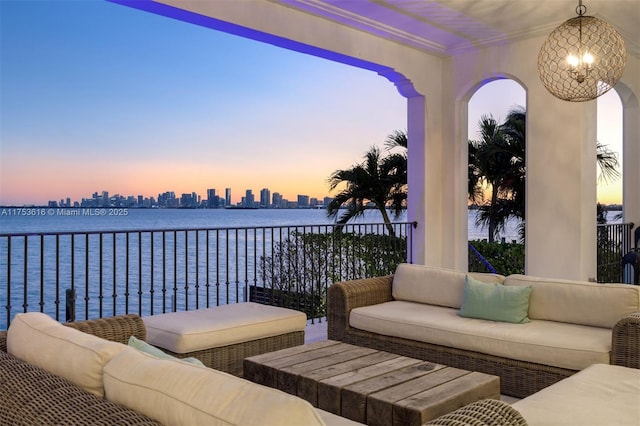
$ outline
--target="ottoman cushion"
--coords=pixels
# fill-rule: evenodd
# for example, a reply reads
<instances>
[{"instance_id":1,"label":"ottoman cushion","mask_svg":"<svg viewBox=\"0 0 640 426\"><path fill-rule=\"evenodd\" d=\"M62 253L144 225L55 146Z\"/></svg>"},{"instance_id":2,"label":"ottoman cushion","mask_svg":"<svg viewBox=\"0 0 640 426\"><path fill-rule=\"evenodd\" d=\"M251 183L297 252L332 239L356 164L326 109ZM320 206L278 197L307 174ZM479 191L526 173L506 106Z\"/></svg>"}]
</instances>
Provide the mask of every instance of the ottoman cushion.
<instances>
[{"instance_id":1,"label":"ottoman cushion","mask_svg":"<svg viewBox=\"0 0 640 426\"><path fill-rule=\"evenodd\" d=\"M306 315L301 312L285 308L260 304L251 302L218 306L211 308L162 314L147 317L143 318L147 332L147 343L181 354L260 339L298 331L304 331L306 326Z\"/></svg>"},{"instance_id":2,"label":"ottoman cushion","mask_svg":"<svg viewBox=\"0 0 640 426\"><path fill-rule=\"evenodd\" d=\"M513 408L519 411L530 426L579 425L614 425L619 426L640 424L640 370L620 366L601 364L595 364L583 370L513 404Z\"/></svg>"}]
</instances>

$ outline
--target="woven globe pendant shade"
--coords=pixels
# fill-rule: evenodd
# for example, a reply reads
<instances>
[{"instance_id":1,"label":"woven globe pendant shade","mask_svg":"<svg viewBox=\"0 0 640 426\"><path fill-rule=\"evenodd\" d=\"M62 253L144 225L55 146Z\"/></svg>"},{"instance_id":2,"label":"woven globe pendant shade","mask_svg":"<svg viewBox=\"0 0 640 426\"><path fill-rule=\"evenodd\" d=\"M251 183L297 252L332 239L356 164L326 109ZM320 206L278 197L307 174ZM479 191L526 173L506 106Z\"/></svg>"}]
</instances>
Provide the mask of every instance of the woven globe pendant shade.
<instances>
[{"instance_id":1,"label":"woven globe pendant shade","mask_svg":"<svg viewBox=\"0 0 640 426\"><path fill-rule=\"evenodd\" d=\"M582 102L594 99L610 90L622 76L626 63L626 51L622 37L610 24L598 18L584 15L586 8L581 1L576 9L579 16L566 21L554 30L545 41L538 55L538 73L543 84L548 91L559 99L575 102Z\"/></svg>"}]
</instances>

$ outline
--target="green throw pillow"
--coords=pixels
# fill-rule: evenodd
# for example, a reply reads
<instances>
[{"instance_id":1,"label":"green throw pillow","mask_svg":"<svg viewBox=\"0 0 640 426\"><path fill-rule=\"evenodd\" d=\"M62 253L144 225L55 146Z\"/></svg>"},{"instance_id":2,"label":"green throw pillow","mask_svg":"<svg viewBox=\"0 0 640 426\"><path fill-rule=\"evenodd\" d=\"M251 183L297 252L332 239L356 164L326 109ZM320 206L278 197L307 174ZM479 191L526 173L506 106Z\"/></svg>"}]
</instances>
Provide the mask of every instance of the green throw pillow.
<instances>
[{"instance_id":1,"label":"green throw pillow","mask_svg":"<svg viewBox=\"0 0 640 426\"><path fill-rule=\"evenodd\" d=\"M131 335L128 341L128 345L136 349L161 359L169 359L183 361L193 364L203 366L205 365L198 359L193 357L183 358L177 358L164 352L158 348L143 341Z\"/></svg>"},{"instance_id":2,"label":"green throw pillow","mask_svg":"<svg viewBox=\"0 0 640 426\"><path fill-rule=\"evenodd\" d=\"M529 322L528 313L529 303L531 291L531 286L505 286L500 284L480 282L467 274L464 287L462 301L459 315L465 317L484 319L488 320L515 323L524 323Z\"/></svg>"}]
</instances>

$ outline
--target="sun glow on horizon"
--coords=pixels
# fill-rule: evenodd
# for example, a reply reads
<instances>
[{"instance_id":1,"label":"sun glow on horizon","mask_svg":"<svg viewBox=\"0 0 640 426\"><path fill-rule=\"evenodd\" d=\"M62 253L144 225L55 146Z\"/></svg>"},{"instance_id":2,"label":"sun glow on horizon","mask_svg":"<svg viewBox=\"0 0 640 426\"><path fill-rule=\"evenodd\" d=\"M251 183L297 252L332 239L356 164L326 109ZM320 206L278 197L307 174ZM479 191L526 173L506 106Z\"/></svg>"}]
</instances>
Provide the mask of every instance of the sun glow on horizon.
<instances>
[{"instance_id":1,"label":"sun glow on horizon","mask_svg":"<svg viewBox=\"0 0 640 426\"><path fill-rule=\"evenodd\" d=\"M390 82L376 73L238 37L107 2L51 3L2 2L2 141L0 161L0 205L46 205L48 201L81 200L106 190L112 195L156 197L169 190L178 195L195 192L206 200L206 190L211 188L224 197L225 188L232 188L232 203L238 203L248 188L256 195L265 187L293 202L299 193L316 199L330 195L327 180L332 172L357 162L371 145L382 146L387 135L406 126L406 101Z\"/></svg>"}]
</instances>

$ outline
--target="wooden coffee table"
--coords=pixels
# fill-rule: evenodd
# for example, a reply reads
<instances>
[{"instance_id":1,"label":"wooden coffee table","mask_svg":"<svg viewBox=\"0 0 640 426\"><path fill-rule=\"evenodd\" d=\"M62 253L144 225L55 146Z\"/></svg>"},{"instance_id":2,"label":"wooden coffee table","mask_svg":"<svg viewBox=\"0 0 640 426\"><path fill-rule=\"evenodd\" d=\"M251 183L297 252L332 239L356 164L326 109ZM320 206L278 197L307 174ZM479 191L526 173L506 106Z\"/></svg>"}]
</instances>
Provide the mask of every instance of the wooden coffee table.
<instances>
[{"instance_id":1,"label":"wooden coffee table","mask_svg":"<svg viewBox=\"0 0 640 426\"><path fill-rule=\"evenodd\" d=\"M328 340L244 358L244 377L254 382L276 388L303 398L316 407L361 423L372 425L418 425L470 403L482 399L500 399L500 388L499 377L440 365L390 353Z\"/></svg>"}]
</instances>

